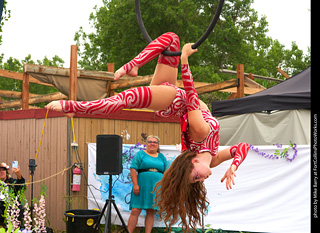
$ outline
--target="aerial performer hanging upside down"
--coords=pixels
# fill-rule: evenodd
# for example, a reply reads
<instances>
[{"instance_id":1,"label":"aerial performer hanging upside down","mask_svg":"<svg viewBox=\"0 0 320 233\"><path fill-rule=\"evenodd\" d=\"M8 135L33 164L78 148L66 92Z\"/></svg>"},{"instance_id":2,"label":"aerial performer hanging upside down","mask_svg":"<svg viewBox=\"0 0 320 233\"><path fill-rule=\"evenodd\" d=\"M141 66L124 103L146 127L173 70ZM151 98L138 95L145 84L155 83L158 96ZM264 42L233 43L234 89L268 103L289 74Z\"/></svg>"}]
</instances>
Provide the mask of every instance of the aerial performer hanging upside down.
<instances>
[{"instance_id":1,"label":"aerial performer hanging upside down","mask_svg":"<svg viewBox=\"0 0 320 233\"><path fill-rule=\"evenodd\" d=\"M220 138L219 133L219 123L211 114L207 106L199 99L194 86L192 76L187 58L198 50L191 48L191 43L184 45L181 55L181 68L184 91L176 86L179 62L179 56L165 56L161 53L165 50L174 51L180 51L180 42L178 36L171 31L162 35L153 41L139 54L132 60L116 71L114 75L116 80L127 74L131 76L136 76L139 68L159 55L157 65L150 86L144 86L123 91L117 95L104 99L93 101L54 101L45 106L48 109L65 113L67 117L71 117L76 113L99 115L108 115L125 108L145 108L153 110L159 115L164 117L179 116L181 120L182 153L175 159L156 187L156 204L159 208L159 216L169 228L180 220L183 231L187 231L190 227L195 229L197 224L201 226L201 214L206 214L209 203L206 197L206 191L203 181L212 174L211 168L215 167L227 160L234 159L220 182L226 181L226 189L231 189L234 184L235 172L246 157L250 146L246 143L240 143L218 152Z\"/></svg>"}]
</instances>

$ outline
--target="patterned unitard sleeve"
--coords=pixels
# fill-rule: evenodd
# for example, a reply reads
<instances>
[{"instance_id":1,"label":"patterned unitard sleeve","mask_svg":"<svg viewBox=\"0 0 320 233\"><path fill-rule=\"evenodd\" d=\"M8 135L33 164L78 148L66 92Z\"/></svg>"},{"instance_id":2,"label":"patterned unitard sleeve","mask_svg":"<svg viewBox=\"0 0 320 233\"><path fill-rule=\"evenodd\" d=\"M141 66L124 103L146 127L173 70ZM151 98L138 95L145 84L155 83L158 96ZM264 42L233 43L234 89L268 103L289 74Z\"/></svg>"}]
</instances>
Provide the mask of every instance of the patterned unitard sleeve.
<instances>
[{"instance_id":1,"label":"patterned unitard sleeve","mask_svg":"<svg viewBox=\"0 0 320 233\"><path fill-rule=\"evenodd\" d=\"M230 147L230 153L233 159L232 165L234 164L238 168L240 164L244 161L247 155L249 149L249 145L246 143L242 142Z\"/></svg>"},{"instance_id":2,"label":"patterned unitard sleeve","mask_svg":"<svg viewBox=\"0 0 320 233\"><path fill-rule=\"evenodd\" d=\"M194 86L192 74L190 68L188 64L181 64L182 79L184 87L186 93L186 97L187 107L188 111L198 110L202 109L200 107L200 103L198 95Z\"/></svg>"}]
</instances>

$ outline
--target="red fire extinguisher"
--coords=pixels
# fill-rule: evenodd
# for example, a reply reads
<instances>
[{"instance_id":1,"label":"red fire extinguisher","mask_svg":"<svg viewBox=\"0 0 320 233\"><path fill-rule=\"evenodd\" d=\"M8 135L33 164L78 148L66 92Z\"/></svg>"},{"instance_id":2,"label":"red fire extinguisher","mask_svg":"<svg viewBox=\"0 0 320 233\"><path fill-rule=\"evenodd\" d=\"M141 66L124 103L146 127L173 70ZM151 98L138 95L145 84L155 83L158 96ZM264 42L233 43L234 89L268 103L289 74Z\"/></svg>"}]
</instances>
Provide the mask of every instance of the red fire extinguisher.
<instances>
[{"instance_id":1,"label":"red fire extinguisher","mask_svg":"<svg viewBox=\"0 0 320 233\"><path fill-rule=\"evenodd\" d=\"M79 169L77 165L75 165L75 169L74 167L72 174L73 173L72 191L80 191L81 175L81 170Z\"/></svg>"}]
</instances>

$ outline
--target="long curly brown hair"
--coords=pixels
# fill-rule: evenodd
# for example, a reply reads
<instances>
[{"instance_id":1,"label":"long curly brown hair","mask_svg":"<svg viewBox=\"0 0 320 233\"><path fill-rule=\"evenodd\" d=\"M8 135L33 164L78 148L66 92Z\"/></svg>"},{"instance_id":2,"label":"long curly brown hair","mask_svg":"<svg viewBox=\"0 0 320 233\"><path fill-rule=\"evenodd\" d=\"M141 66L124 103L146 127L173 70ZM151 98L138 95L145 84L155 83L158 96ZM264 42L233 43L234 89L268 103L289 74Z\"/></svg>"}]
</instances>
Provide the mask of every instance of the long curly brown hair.
<instances>
[{"instance_id":1,"label":"long curly brown hair","mask_svg":"<svg viewBox=\"0 0 320 233\"><path fill-rule=\"evenodd\" d=\"M197 224L201 226L201 214L206 214L208 208L209 202L206 197L207 192L203 182L190 183L189 176L193 168L193 165L191 161L196 155L196 153L189 151L185 151L176 158L172 163L169 169L165 172L161 181L156 184L154 191L156 190L155 204L159 209L159 215L161 220L163 220L170 232L171 230L171 226L178 222L180 217L181 222L180 222L183 232L187 232L190 228L195 229Z\"/></svg>"}]
</instances>

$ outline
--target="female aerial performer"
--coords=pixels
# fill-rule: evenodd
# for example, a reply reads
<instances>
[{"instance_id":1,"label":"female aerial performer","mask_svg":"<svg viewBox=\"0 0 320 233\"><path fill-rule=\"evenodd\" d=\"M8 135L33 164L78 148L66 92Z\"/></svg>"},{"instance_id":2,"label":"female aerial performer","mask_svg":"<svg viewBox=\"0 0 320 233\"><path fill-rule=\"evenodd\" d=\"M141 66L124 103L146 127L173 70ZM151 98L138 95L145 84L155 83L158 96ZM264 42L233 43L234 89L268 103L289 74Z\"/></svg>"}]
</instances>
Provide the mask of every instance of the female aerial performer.
<instances>
[{"instance_id":1,"label":"female aerial performer","mask_svg":"<svg viewBox=\"0 0 320 233\"><path fill-rule=\"evenodd\" d=\"M233 159L232 163L220 181L226 180L226 189L231 189L234 184L235 171L245 158L249 148L248 143L240 143L218 152L219 138L219 123L211 114L207 106L199 99L193 84L193 78L188 63L188 57L198 50L192 48L190 42L182 48L181 61L182 79L185 90L176 87L179 60L179 56L165 56L161 54L164 50L175 51L180 51L180 43L177 35L170 32L162 35L150 43L139 55L115 72L115 81L125 75L136 76L139 68L159 55L158 62L150 85L126 90L115 96L100 100L92 101L54 101L48 104L45 108L65 113L67 117L71 117L76 113L108 115L125 108L146 108L154 110L161 116L168 117L173 115L180 116L181 121L182 153L174 161L164 175L162 179L156 186L156 204L159 208L159 216L169 228L180 220L183 231L187 231L189 227L195 228L197 224L201 226L201 215L206 213L209 203L206 197L206 191L203 181L212 174L211 169L227 160Z\"/></svg>"}]
</instances>

